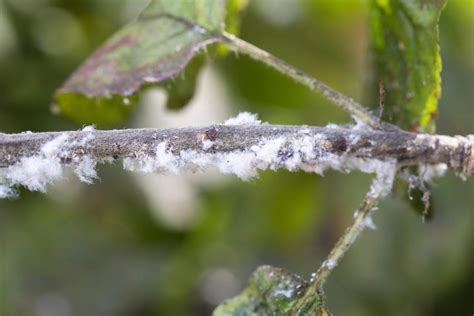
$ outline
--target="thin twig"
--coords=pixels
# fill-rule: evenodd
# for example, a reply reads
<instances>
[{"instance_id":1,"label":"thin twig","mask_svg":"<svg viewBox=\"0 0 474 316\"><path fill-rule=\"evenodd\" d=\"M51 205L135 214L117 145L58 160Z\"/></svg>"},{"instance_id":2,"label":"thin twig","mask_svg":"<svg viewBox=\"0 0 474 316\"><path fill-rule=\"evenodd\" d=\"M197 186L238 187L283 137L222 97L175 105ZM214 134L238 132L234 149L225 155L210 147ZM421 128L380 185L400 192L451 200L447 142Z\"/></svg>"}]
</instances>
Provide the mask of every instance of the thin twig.
<instances>
[{"instance_id":1,"label":"thin twig","mask_svg":"<svg viewBox=\"0 0 474 316\"><path fill-rule=\"evenodd\" d=\"M395 174L395 168L390 172L377 174L369 190L361 204L354 214L354 221L346 230L342 237L338 241L326 259L319 268L312 279L312 283L294 310L294 315L299 315L301 310L310 304L316 296L324 295L323 287L327 279L333 270L358 238L360 234L366 227L373 228L373 223L371 218L371 214L376 208L378 201L390 191Z\"/></svg>"},{"instance_id":2,"label":"thin twig","mask_svg":"<svg viewBox=\"0 0 474 316\"><path fill-rule=\"evenodd\" d=\"M262 62L302 84L321 95L331 102L340 107L352 115L354 119L360 120L369 126L375 129L381 129L382 125L378 119L373 115L363 106L354 100L337 91L329 86L299 69L261 49L229 33L223 33L223 40L239 52L247 55L254 59Z\"/></svg>"}]
</instances>

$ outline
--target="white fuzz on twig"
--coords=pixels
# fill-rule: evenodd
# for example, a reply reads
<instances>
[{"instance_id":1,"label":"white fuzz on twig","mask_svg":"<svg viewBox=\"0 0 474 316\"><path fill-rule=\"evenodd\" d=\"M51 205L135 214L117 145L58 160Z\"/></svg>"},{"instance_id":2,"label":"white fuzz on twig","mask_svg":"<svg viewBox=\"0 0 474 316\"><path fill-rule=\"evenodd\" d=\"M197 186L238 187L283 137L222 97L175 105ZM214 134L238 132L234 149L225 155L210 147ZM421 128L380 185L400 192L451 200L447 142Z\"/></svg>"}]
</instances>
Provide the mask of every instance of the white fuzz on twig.
<instances>
[{"instance_id":1,"label":"white fuzz on twig","mask_svg":"<svg viewBox=\"0 0 474 316\"><path fill-rule=\"evenodd\" d=\"M19 161L12 165L6 168L0 169L0 198L7 198L16 196L15 186L23 186L32 191L46 192L47 186L52 183L63 178L63 171L65 164L62 159L70 161L68 163L73 169L75 173L82 182L91 183L97 177L95 168L97 162L88 156L76 157L71 153L71 148L77 146L86 146L93 138L93 134L89 133L78 141L71 140L68 134L64 133L44 144L41 148L38 154L28 157L24 157ZM94 131L93 127L85 127L85 131Z\"/></svg>"},{"instance_id":2,"label":"white fuzz on twig","mask_svg":"<svg viewBox=\"0 0 474 316\"><path fill-rule=\"evenodd\" d=\"M257 114L252 113L248 112L241 112L235 117L229 119L224 122L224 125L257 125L261 124L261 122L258 118Z\"/></svg>"}]
</instances>

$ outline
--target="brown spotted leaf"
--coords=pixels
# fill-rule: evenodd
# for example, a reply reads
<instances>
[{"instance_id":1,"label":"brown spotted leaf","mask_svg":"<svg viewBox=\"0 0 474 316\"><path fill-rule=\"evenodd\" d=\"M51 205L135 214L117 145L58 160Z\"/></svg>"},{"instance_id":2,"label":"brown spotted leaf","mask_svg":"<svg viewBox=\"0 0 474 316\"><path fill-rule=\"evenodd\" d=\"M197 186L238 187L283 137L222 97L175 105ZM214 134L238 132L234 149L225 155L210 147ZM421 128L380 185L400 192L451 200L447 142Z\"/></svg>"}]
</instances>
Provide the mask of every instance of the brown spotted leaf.
<instances>
[{"instance_id":1,"label":"brown spotted leaf","mask_svg":"<svg viewBox=\"0 0 474 316\"><path fill-rule=\"evenodd\" d=\"M55 100L62 113L80 123L94 123L100 125L112 125L124 120L133 109L137 102L137 93L144 86L162 82L177 75L201 49L208 45L219 41L221 32L224 25L226 7L225 0L152 0L135 21L121 29L96 51L76 70L56 93Z\"/></svg>"}]
</instances>

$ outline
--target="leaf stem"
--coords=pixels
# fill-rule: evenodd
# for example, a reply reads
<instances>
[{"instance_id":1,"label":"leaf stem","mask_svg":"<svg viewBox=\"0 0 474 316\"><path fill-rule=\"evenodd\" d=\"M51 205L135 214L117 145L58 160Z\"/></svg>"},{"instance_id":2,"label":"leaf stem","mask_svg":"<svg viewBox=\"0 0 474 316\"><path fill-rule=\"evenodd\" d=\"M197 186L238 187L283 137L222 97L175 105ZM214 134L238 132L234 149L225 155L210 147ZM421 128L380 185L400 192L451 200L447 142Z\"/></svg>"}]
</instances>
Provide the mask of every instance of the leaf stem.
<instances>
[{"instance_id":1,"label":"leaf stem","mask_svg":"<svg viewBox=\"0 0 474 316\"><path fill-rule=\"evenodd\" d=\"M352 115L354 119L359 120L371 127L375 129L381 129L383 124L363 106L351 98L339 92L303 71L272 55L266 51L259 48L229 33L223 33L223 41L227 43L237 51L249 56L254 59L260 61L273 68L285 75L308 87L313 91L321 95L334 104L345 110Z\"/></svg>"}]
</instances>

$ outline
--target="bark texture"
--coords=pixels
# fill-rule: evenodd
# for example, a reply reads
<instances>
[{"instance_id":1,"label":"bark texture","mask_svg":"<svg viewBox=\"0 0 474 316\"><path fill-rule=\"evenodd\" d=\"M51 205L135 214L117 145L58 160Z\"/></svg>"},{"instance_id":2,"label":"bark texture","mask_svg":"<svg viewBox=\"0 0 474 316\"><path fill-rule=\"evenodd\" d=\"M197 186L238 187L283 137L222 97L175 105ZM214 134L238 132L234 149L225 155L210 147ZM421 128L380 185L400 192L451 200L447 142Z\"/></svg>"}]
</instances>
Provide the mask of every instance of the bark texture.
<instances>
[{"instance_id":1,"label":"bark texture","mask_svg":"<svg viewBox=\"0 0 474 316\"><path fill-rule=\"evenodd\" d=\"M45 144L62 135L67 135L68 141L66 150L61 151L60 162L66 165L73 159L76 161L82 157L87 156L99 162L105 160L124 158L134 158L154 155L156 146L165 142L169 153L177 155L182 151L191 150L204 154L226 153L239 151L243 152L262 142L282 137L289 142L296 143L306 137L311 137L314 151L322 150L340 156L384 160L395 159L399 166L444 164L463 178L470 176L474 169L474 135L464 137L408 133L400 130L385 130L360 129L352 127L321 127L277 125L264 124L260 125L215 125L204 127L161 129L149 129L99 130L88 129L80 131L12 134L0 134L0 168L6 168L26 157L37 155ZM290 147L287 152L281 151L282 160L287 156L292 156ZM203 146L203 141L211 141L211 145Z\"/></svg>"}]
</instances>

